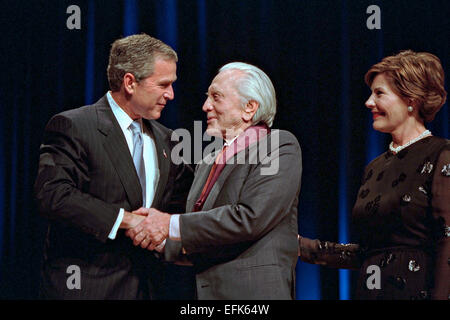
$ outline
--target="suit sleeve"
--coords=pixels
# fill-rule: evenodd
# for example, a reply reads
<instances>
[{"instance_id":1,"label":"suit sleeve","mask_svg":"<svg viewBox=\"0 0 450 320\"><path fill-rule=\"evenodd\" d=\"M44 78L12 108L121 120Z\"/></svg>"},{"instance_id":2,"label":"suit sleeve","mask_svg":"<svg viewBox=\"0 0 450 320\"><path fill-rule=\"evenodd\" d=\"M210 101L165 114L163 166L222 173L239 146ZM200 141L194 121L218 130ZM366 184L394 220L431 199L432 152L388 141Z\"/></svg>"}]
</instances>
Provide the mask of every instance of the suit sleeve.
<instances>
[{"instance_id":1,"label":"suit sleeve","mask_svg":"<svg viewBox=\"0 0 450 320\"><path fill-rule=\"evenodd\" d=\"M181 214L185 212L187 198L194 178L194 171L191 166L183 163L179 168L180 172L177 177L175 187L174 194L170 201L168 212L172 214L177 213ZM187 258L182 254L182 246L181 241L176 241L167 237L163 256L166 262L172 262L183 261ZM198 165L196 166L195 171L196 173Z\"/></svg>"},{"instance_id":2,"label":"suit sleeve","mask_svg":"<svg viewBox=\"0 0 450 320\"><path fill-rule=\"evenodd\" d=\"M233 203L205 211L187 213L180 216L180 228L182 245L188 254L209 251L221 246L232 245L238 243L257 240L277 226L289 213L291 207L296 200L300 191L300 185L302 168L300 147L295 137L291 134L280 136L279 147L268 154L266 158L251 167L249 173L242 186L235 186L241 189L239 199ZM271 173L267 170L267 164L278 164L278 170Z\"/></svg>"},{"instance_id":3,"label":"suit sleeve","mask_svg":"<svg viewBox=\"0 0 450 320\"><path fill-rule=\"evenodd\" d=\"M436 259L434 277L434 287L432 295L432 299L447 300L450 293L450 267L449 263L450 255L450 176L450 145L449 142L439 156L434 174L432 188L432 213L436 223Z\"/></svg>"},{"instance_id":4,"label":"suit sleeve","mask_svg":"<svg viewBox=\"0 0 450 320\"><path fill-rule=\"evenodd\" d=\"M84 232L92 235L101 241L105 242L114 224L120 210L120 206L109 204L85 192L89 183L89 165L87 160L88 144L81 136L80 129L77 129L74 123L70 118L60 114L50 120L45 129L43 142L40 148L40 155L38 173L34 187L34 191L40 213L51 220L55 220L64 224L75 227Z\"/></svg>"},{"instance_id":5,"label":"suit sleeve","mask_svg":"<svg viewBox=\"0 0 450 320\"><path fill-rule=\"evenodd\" d=\"M340 244L327 241L323 241L316 239L311 239L299 236L299 256L302 261L307 263L316 264L328 267L337 268L354 269L356 270L360 268L362 261L362 253L358 244Z\"/></svg>"},{"instance_id":6,"label":"suit sleeve","mask_svg":"<svg viewBox=\"0 0 450 320\"><path fill-rule=\"evenodd\" d=\"M175 180L174 189L171 198L167 207L167 211L172 214L176 213L180 214L185 212L186 203L188 195L194 176L192 167L184 163L179 165L177 169L177 175ZM185 258L181 252L182 249L180 241L175 241L168 238L166 240L165 248L163 256L167 262L172 262L181 261Z\"/></svg>"}]
</instances>

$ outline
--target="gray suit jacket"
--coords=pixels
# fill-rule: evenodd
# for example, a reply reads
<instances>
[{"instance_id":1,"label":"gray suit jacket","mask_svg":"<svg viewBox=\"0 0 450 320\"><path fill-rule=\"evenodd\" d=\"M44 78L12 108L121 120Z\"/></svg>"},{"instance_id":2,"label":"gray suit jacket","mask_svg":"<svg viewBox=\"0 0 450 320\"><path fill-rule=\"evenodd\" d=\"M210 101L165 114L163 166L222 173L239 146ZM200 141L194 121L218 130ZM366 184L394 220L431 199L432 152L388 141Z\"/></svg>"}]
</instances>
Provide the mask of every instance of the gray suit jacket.
<instances>
[{"instance_id":1,"label":"gray suit jacket","mask_svg":"<svg viewBox=\"0 0 450 320\"><path fill-rule=\"evenodd\" d=\"M194 204L199 197L211 168L210 159L215 158L215 154L208 155L204 162L197 166L194 181L189 194L186 209L188 213L182 214L180 219L181 244L196 268L197 294L199 299L295 299L295 267L298 259L297 254L298 243L297 208L301 182L302 163L300 147L296 138L290 132L274 130L268 136L239 153L229 160L211 191L200 212L192 212ZM166 259L175 260L180 254L180 247L175 241L168 241L166 245ZM269 151L265 156L261 146L265 145Z\"/></svg>"},{"instance_id":2,"label":"gray suit jacket","mask_svg":"<svg viewBox=\"0 0 450 320\"><path fill-rule=\"evenodd\" d=\"M131 240L126 237L123 230L119 230L115 240L109 240L108 236L117 218L120 208L130 211L135 210L142 206L142 191L129 149L122 131L108 103L105 95L95 104L63 112L53 117L47 125L40 151L39 169L35 184L35 195L40 213L50 220L45 248L41 286L41 297L53 299L120 299L161 298L161 277L164 265L149 252L133 245ZM183 165L174 165L170 160L171 150L174 144L171 140L171 131L153 120L149 121L145 120L144 123L154 136L157 152L160 178L152 206L164 211L175 212L183 211L187 195L193 176L190 167ZM69 289L66 283L70 275L66 269L73 264L81 269L81 289Z\"/></svg>"}]
</instances>

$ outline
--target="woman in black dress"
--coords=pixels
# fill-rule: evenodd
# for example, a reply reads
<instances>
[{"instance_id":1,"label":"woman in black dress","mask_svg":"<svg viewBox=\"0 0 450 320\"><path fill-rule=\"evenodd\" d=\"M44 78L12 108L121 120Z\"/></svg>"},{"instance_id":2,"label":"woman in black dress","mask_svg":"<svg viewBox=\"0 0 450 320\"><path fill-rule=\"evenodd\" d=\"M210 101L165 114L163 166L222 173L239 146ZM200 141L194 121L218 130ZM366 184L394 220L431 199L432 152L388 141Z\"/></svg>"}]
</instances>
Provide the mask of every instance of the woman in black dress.
<instances>
[{"instance_id":1,"label":"woman in black dress","mask_svg":"<svg viewBox=\"0 0 450 320\"><path fill-rule=\"evenodd\" d=\"M359 244L341 244L299 237L299 255L302 261L333 267L359 269L359 276L356 293L357 299L449 299L450 285L450 140L433 136L425 127L424 123L432 120L445 101L444 74L440 61L436 56L425 52L417 53L409 50L385 58L370 69L364 79L373 92L365 104L373 114L373 128L378 131L391 134L392 140L388 150L372 161L366 168L352 213L352 222L359 239Z\"/></svg>"}]
</instances>

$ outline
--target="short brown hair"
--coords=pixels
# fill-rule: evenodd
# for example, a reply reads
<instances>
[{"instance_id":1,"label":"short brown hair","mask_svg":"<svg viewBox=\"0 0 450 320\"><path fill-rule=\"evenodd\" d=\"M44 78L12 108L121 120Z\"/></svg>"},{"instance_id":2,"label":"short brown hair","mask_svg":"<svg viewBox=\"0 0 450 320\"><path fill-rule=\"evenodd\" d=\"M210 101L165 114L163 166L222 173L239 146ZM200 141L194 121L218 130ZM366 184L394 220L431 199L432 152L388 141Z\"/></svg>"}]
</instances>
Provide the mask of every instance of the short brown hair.
<instances>
[{"instance_id":1,"label":"short brown hair","mask_svg":"<svg viewBox=\"0 0 450 320\"><path fill-rule=\"evenodd\" d=\"M112 45L109 57L109 64L107 69L107 73L109 85L112 91L119 91L123 80L123 76L127 73L132 73L138 81L150 76L153 72L155 58L159 57L177 62L178 58L176 52L168 45L163 42L144 33L137 35L133 35L116 40Z\"/></svg>"},{"instance_id":2,"label":"short brown hair","mask_svg":"<svg viewBox=\"0 0 450 320\"><path fill-rule=\"evenodd\" d=\"M439 58L431 53L423 52L415 52L411 50L406 50L394 55L383 58L382 61L372 66L365 76L365 82L370 87L376 75L383 73L387 76L397 94L405 98L413 100L417 105L419 109L419 114L425 121L429 122L433 120L436 114L445 102L447 94L444 87L444 72Z\"/></svg>"}]
</instances>

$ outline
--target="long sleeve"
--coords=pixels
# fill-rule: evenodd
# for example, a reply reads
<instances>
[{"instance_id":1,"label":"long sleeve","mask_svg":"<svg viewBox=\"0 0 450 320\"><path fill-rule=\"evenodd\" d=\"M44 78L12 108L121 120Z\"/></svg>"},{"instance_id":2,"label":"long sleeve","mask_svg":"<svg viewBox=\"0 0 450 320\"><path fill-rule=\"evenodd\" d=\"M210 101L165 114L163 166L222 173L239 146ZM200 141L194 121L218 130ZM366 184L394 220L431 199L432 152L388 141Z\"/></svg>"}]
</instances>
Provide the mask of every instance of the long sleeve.
<instances>
[{"instance_id":1,"label":"long sleeve","mask_svg":"<svg viewBox=\"0 0 450 320\"><path fill-rule=\"evenodd\" d=\"M350 269L358 269L361 265L361 255L360 246L357 244L339 244L327 241L323 241L316 239L311 239L299 236L298 238L299 246L299 257L304 262L322 265L328 267Z\"/></svg>"},{"instance_id":2,"label":"long sleeve","mask_svg":"<svg viewBox=\"0 0 450 320\"><path fill-rule=\"evenodd\" d=\"M447 300L450 293L450 266L448 262L450 258L450 170L450 145L448 142L446 146L442 151L437 161L433 179L432 190L432 201L433 217L437 223L436 242L435 280L432 299L438 299Z\"/></svg>"},{"instance_id":3,"label":"long sleeve","mask_svg":"<svg viewBox=\"0 0 450 320\"><path fill-rule=\"evenodd\" d=\"M88 175L90 170L88 163L86 146L72 120L62 115L52 117L46 128L43 143L40 149L39 169L34 188L39 210L44 216L52 220L56 220L64 224L74 226L86 233L92 234L100 240L105 242L112 229L120 210L120 206L107 203L84 191L92 178Z\"/></svg>"}]
</instances>

